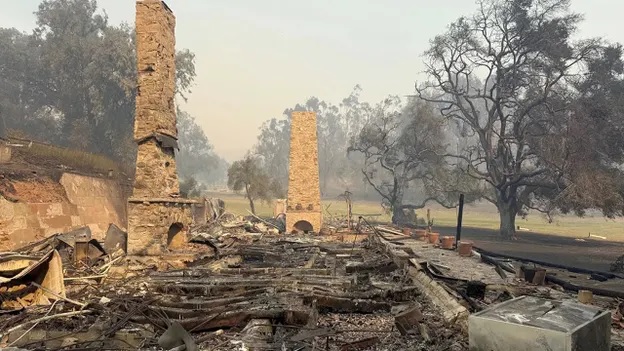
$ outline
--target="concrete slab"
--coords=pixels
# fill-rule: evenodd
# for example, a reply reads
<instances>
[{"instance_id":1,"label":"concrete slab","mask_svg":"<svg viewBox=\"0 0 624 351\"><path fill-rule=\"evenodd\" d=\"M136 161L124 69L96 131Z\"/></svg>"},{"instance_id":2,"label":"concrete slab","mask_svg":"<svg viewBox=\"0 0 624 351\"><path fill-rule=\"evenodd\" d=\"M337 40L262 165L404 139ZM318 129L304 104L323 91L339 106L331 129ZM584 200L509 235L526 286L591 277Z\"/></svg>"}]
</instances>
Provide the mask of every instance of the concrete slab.
<instances>
[{"instance_id":1,"label":"concrete slab","mask_svg":"<svg viewBox=\"0 0 624 351\"><path fill-rule=\"evenodd\" d=\"M477 257L461 257L457 251L437 248L430 244L418 240L414 238L411 238L400 241L401 245L395 248L400 249L409 248L417 256L420 261L426 261L441 264L449 269L443 272L445 275L455 278L469 280L478 280L488 284L504 284L508 282L499 276L491 265L484 263ZM512 278L510 274L508 278Z\"/></svg>"}]
</instances>

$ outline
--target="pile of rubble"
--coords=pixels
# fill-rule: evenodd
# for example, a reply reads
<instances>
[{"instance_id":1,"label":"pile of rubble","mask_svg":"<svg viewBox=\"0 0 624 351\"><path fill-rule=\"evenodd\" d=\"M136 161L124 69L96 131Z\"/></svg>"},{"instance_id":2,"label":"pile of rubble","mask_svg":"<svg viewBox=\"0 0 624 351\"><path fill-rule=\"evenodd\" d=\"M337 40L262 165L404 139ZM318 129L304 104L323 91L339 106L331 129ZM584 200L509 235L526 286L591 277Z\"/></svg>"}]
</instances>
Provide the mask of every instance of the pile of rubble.
<instances>
[{"instance_id":1,"label":"pile of rubble","mask_svg":"<svg viewBox=\"0 0 624 351\"><path fill-rule=\"evenodd\" d=\"M360 223L354 231L341 230L325 235L279 235L283 221L239 217L217 212L210 223L190 230L189 243L184 250L159 256L126 256L124 252L127 239L121 229L111 226L103 243L91 239L88 228L53 236L10 253L0 253L0 347L48 350L103 350L374 350L468 350L470 320L496 306L525 297L555 301L551 311L563 301L563 306L578 297L569 287L552 281L565 278L563 272L550 267L548 273L541 267L472 251L460 254L409 230ZM614 312L611 342L615 351L620 344L624 310L618 299L601 296L599 289L596 294L584 295L583 302L587 307Z\"/></svg>"},{"instance_id":2,"label":"pile of rubble","mask_svg":"<svg viewBox=\"0 0 624 351\"><path fill-rule=\"evenodd\" d=\"M103 245L89 238L88 229L54 236L43 241L0 256L0 291L2 310L0 314L0 346L43 350L82 349L248 350L362 350L381 345L390 350L465 350L465 340L460 331L448 326L435 307L427 302L404 269L399 268L389 256L370 244L367 234L352 235L347 243L343 237L302 235L294 237L277 235L274 227L280 225L249 218L228 217L226 213L207 226L193 228L188 251L155 258L123 256L123 236L114 240L107 237Z\"/></svg>"},{"instance_id":3,"label":"pile of rubble","mask_svg":"<svg viewBox=\"0 0 624 351\"><path fill-rule=\"evenodd\" d=\"M621 296L624 292L624 277L609 273L541 264L527 260L507 257L483 251L476 248L466 253L461 242L458 251L454 245L448 245L449 237L438 238L436 232L423 235L417 230L414 235L407 236L403 233L377 228L378 234L370 237L377 245L385 248L385 252L401 267L405 268L419 290L435 305L448 324L453 323L460 325L468 336L471 350L562 350L566 349L583 350L624 350L623 311Z\"/></svg>"}]
</instances>

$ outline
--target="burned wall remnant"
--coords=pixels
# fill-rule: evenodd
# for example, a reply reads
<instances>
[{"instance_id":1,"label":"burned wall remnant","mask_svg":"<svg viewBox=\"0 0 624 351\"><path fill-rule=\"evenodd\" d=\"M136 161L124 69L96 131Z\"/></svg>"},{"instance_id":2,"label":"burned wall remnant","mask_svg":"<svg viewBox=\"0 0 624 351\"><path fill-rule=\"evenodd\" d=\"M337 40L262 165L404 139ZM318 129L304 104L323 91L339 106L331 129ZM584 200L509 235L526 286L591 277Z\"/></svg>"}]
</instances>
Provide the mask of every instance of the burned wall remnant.
<instances>
[{"instance_id":1,"label":"burned wall remnant","mask_svg":"<svg viewBox=\"0 0 624 351\"><path fill-rule=\"evenodd\" d=\"M133 195L128 201L128 253L138 255L159 255L171 249L179 249L186 241L186 235L188 228L193 222L195 206L204 206L201 200L179 199L179 183L175 160L175 151L177 147L177 134L175 102L175 17L167 5L161 0L144 0L136 2L136 35L138 75L134 137L138 147Z\"/></svg>"},{"instance_id":2,"label":"burned wall remnant","mask_svg":"<svg viewBox=\"0 0 624 351\"><path fill-rule=\"evenodd\" d=\"M42 239L56 233L66 232L79 227L88 226L96 239L103 239L110 223L126 228L126 203L130 190L130 184L118 179L113 179L63 172L58 180L40 170L40 174L31 174L8 171L0 171L0 251L4 250L8 251Z\"/></svg>"},{"instance_id":3,"label":"burned wall remnant","mask_svg":"<svg viewBox=\"0 0 624 351\"><path fill-rule=\"evenodd\" d=\"M289 164L289 177L286 216L286 232L320 231L322 224L322 218L319 173L318 154L317 122L315 112L297 111L291 114L291 130Z\"/></svg>"}]
</instances>

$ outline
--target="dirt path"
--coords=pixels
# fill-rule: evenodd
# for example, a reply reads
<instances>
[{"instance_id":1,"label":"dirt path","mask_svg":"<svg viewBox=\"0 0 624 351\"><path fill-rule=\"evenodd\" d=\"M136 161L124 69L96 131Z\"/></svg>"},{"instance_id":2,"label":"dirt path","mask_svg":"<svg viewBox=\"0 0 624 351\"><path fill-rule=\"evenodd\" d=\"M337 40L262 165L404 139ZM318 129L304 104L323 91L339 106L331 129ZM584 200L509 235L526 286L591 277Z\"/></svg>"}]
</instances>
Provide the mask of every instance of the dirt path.
<instances>
[{"instance_id":1,"label":"dirt path","mask_svg":"<svg viewBox=\"0 0 624 351\"><path fill-rule=\"evenodd\" d=\"M501 254L514 256L551 263L599 271L608 272L611 263L615 261L619 256L624 255L624 243L585 239L581 241L572 238L527 232L519 232L517 241L504 241L499 239L497 231L493 230L476 228L462 228L462 239L472 240L478 248ZM435 227L443 235L455 235L456 229L452 227Z\"/></svg>"}]
</instances>

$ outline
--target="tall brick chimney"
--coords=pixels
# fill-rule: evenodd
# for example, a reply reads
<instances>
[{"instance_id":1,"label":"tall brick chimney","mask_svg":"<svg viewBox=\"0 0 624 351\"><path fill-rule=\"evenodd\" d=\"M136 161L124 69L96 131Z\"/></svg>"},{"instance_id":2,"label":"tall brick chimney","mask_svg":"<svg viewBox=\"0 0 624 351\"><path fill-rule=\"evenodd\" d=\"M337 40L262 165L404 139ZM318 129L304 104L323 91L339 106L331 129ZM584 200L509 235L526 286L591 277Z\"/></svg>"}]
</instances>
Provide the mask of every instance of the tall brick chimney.
<instances>
[{"instance_id":1,"label":"tall brick chimney","mask_svg":"<svg viewBox=\"0 0 624 351\"><path fill-rule=\"evenodd\" d=\"M292 112L291 119L291 130L289 164L289 176L286 218L286 232L307 232L312 231L319 232L322 225L322 215L320 189L318 155L317 121L315 112Z\"/></svg>"},{"instance_id":2,"label":"tall brick chimney","mask_svg":"<svg viewBox=\"0 0 624 351\"><path fill-rule=\"evenodd\" d=\"M177 144L176 109L174 100L175 92L175 16L166 4L160 0L145 0L136 2L136 38L138 81L134 129L134 138L138 145L135 179L133 193L133 197L163 197L179 193L179 183L174 154Z\"/></svg>"}]
</instances>

